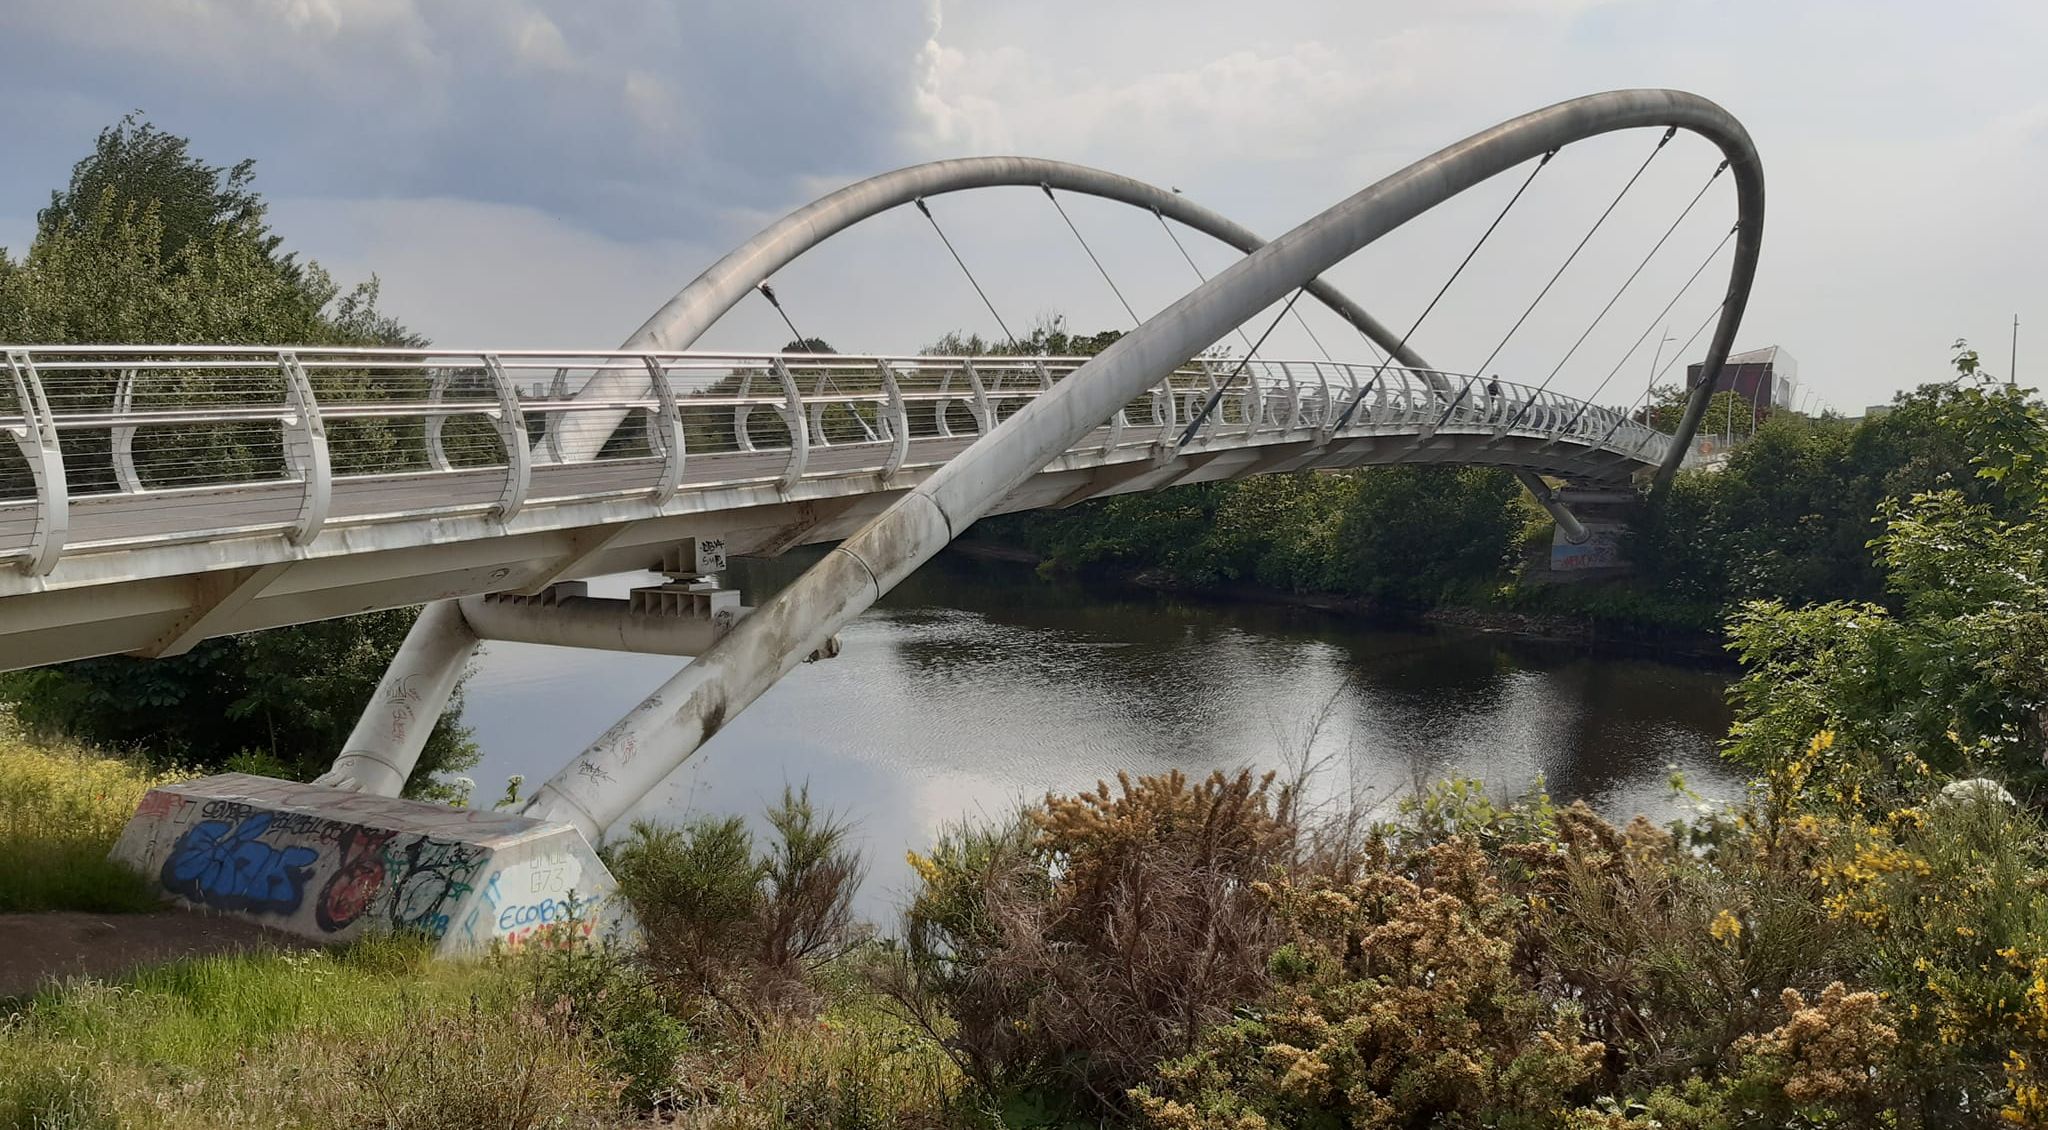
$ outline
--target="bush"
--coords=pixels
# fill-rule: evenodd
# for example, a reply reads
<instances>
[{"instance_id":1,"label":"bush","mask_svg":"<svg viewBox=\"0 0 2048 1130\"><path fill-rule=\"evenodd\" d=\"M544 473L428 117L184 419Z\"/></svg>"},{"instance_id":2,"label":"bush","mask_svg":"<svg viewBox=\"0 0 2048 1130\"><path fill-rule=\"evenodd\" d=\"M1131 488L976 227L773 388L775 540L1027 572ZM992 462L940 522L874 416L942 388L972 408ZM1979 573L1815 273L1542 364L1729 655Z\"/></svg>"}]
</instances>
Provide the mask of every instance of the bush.
<instances>
[{"instance_id":1,"label":"bush","mask_svg":"<svg viewBox=\"0 0 2048 1130\"><path fill-rule=\"evenodd\" d=\"M1209 1033L1196 1053L1161 1065L1156 1089L1142 1086L1134 1094L1149 1123L1164 1128L1337 1125L1365 1128L1450 1124L1493 1126L1541 1125L1552 1112L1573 1103L1600 1071L1606 1047L1585 1037L1579 1006L1540 992L1519 973L1515 958L1525 910L1490 873L1489 861L1469 839L1452 838L1403 857L1376 841L1349 880L1320 876L1258 887L1272 903L1286 939L1270 958L1275 994L1245 1017Z\"/></svg>"},{"instance_id":2,"label":"bush","mask_svg":"<svg viewBox=\"0 0 2048 1130\"><path fill-rule=\"evenodd\" d=\"M1197 785L1177 772L1068 797L1050 796L1012 825L954 831L928 856L912 856L924 884L904 917L905 953L893 989L906 1008L943 1041L971 1078L999 1093L1044 1091L1079 1109L1124 1109L1126 1090L1146 1078L1160 1058L1189 1051L1206 1031L1264 988L1272 927L1252 884L1289 862L1296 848L1291 792L1271 788L1271 777L1213 775Z\"/></svg>"},{"instance_id":3,"label":"bush","mask_svg":"<svg viewBox=\"0 0 2048 1130\"><path fill-rule=\"evenodd\" d=\"M636 822L628 838L606 850L607 861L641 925L648 966L672 1000L709 1002L718 1018L739 1023L758 1036L770 1014L815 1011L818 1003L809 983L811 973L858 942L863 935L851 912L851 902L865 869L848 842L851 826L813 808L806 789L785 792L766 817L774 837L760 851L740 818L703 818L677 828Z\"/></svg>"},{"instance_id":4,"label":"bush","mask_svg":"<svg viewBox=\"0 0 2048 1130\"><path fill-rule=\"evenodd\" d=\"M533 997L550 1016L562 1016L577 1034L595 1042L597 1058L609 1072L625 1081L619 1089L620 1102L632 1110L653 1110L672 1099L680 1083L679 1066L690 1037L687 1027L673 1015L643 965L609 939L593 942L578 940L573 927L561 930L563 945L538 945L531 956L534 978Z\"/></svg>"}]
</instances>

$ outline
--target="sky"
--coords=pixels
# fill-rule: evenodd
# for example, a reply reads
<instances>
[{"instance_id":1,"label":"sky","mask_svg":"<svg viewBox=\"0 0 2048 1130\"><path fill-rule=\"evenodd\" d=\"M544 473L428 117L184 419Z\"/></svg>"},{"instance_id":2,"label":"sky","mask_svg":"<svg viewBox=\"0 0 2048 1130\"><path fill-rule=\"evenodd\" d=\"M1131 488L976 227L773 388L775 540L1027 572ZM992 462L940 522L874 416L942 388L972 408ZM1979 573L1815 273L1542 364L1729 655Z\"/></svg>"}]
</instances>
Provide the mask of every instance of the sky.
<instances>
[{"instance_id":1,"label":"sky","mask_svg":"<svg viewBox=\"0 0 2048 1130\"><path fill-rule=\"evenodd\" d=\"M1783 346L1815 403L1851 413L1945 374L1953 341L1966 337L2005 376L2015 314L2021 383L2048 376L2048 223L2039 204L2048 174L2048 7L2037 0L1422 0L965 3L949 0L9 0L0 11L0 244L19 251L33 235L34 215L102 127L137 109L217 164L253 157L275 230L346 282L377 276L387 310L447 347L611 348L724 251L791 209L848 182L922 160L1013 152L1091 164L1166 185L1271 237L1456 139L1554 101L1622 86L1669 86L1713 98L1746 124L1762 157L1768 196L1761 267L1737 347ZM1705 335L1686 345L1726 285L1726 252L1689 291L1680 287L1735 220L1730 177L1721 177L1604 318L1597 313L1715 168L1713 147L1685 135L1660 152L1518 331L1511 328L1654 146L1657 134L1637 131L1573 145L1544 170L1426 321L1415 321L1525 173L1483 184L1361 251L1328 275L1444 369L1487 371L1616 404L1637 396L1669 359L1697 360ZM899 208L821 245L773 280L799 330L849 352L910 351L950 330L997 330L921 215ZM1058 314L1077 330L1128 327L1130 319L1040 193L1008 188L934 199L933 212L1013 330ZM1067 210L1142 317L1198 282L1151 215L1097 200L1068 200ZM1366 360L1362 343L1332 315L1303 305L1306 323L1277 324L1263 355ZM702 339L706 348L775 349L790 337L764 302L748 299ZM1229 263L1230 250L1184 234L1204 272Z\"/></svg>"}]
</instances>

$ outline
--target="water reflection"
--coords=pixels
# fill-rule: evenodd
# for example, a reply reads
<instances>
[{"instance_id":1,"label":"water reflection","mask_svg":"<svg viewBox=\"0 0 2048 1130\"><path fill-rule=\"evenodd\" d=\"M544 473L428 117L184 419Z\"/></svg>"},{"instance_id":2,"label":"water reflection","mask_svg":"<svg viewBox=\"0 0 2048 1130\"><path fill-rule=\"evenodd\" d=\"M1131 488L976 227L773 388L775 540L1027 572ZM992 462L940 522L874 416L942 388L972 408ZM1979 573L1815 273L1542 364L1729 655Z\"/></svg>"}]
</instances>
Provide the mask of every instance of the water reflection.
<instances>
[{"instance_id":1,"label":"water reflection","mask_svg":"<svg viewBox=\"0 0 2048 1130\"><path fill-rule=\"evenodd\" d=\"M942 555L844 632L840 658L802 667L726 726L709 746L640 805L635 815L669 820L695 813L755 813L787 783L809 783L814 797L857 819L874 867L862 907L880 917L905 886L904 849L924 846L941 822L999 812L1023 797L1086 786L1111 774L1277 765L1302 755L1330 765L1325 783L1370 798L1392 798L1419 781L1457 772L1521 790L1540 774L1558 797L1582 797L1612 815L1671 811L1666 779L1676 766L1706 795L1732 795L1736 780L1713 755L1728 722L1720 673L1501 638L1375 628L1312 610L1198 603L1150 593L1110 592L1042 581L1024 566ZM673 659L492 644L469 683L467 716L487 753L477 775L486 791L512 772L541 780L677 669ZM816 555L793 553L779 560L737 562L732 576L753 603L796 576ZM636 580L616 577L593 588L619 595Z\"/></svg>"}]
</instances>

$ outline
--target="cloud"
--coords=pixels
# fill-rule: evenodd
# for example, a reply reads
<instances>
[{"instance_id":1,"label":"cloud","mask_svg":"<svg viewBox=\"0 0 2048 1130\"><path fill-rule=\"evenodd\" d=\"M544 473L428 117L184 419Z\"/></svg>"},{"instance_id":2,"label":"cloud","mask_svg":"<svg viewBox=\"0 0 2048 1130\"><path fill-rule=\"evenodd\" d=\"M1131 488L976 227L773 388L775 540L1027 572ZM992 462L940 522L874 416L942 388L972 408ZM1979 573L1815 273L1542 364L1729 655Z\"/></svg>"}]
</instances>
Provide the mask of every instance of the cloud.
<instances>
[{"instance_id":1,"label":"cloud","mask_svg":"<svg viewBox=\"0 0 2048 1130\"><path fill-rule=\"evenodd\" d=\"M783 193L790 178L827 169L863 171L892 161L911 93L896 64L921 42L924 15L908 0L845 8L779 0L744 5L625 0L601 5L527 0L68 0L12 6L0 13L0 59L10 90L0 124L75 158L89 132L136 105L223 158L256 155L267 189L288 194L462 198L536 206L612 236L686 234L714 223L723 208ZM62 92L84 93L59 123L44 120L44 103ZM12 174L13 188L50 181L54 162Z\"/></svg>"},{"instance_id":2,"label":"cloud","mask_svg":"<svg viewBox=\"0 0 2048 1130\"><path fill-rule=\"evenodd\" d=\"M1950 339L2003 340L2010 314L2046 308L2034 187L2048 177L2048 105L2040 98L2033 47L2048 37L2048 8L2015 0L1946 9L1844 0L1390 0L1372 5L1188 0L1168 10L1124 0L1047 0L1031 5L899 0L854 5L628 0L23 0L0 7L1 236L18 247L30 216L101 127L138 105L219 163L254 155L284 234L348 278L379 272L390 308L441 340L611 345L706 263L775 217L847 181L920 159L1016 150L1093 164L1164 183L1271 236L1454 139L1536 106L1603 88L1676 85L1718 98L1748 124L1763 153L1770 194L1764 261L1741 344L1784 344L1832 401L1853 409L1939 372ZM920 217L888 215L805 256L777 281L803 329L848 348L910 348L950 328L996 330ZM1481 362L1643 154L1648 141L1619 137L1576 146L1537 185L1416 337L1426 355L1453 369ZM1075 326L1122 326L1128 319L1040 196L1021 190L947 198L934 209L1009 322L1061 310ZM1673 145L1496 362L1502 373L1545 374L1718 158L1684 140ZM1396 327L1406 327L1513 189L1497 182L1444 205L1331 273ZM1559 375L1557 388L1587 393L1617 366L1628 346L1733 218L1720 189ZM1068 208L1141 313L1160 308L1195 281L1150 217L1081 200ZM755 348L786 336L767 310L744 302L707 342ZM1681 338L1717 297L1713 278L1668 317ZM1289 319L1271 350L1316 357L1319 348ZM1310 309L1317 335L1336 352L1357 353L1341 325ZM1190 248L1211 272L1229 257L1197 240Z\"/></svg>"}]
</instances>

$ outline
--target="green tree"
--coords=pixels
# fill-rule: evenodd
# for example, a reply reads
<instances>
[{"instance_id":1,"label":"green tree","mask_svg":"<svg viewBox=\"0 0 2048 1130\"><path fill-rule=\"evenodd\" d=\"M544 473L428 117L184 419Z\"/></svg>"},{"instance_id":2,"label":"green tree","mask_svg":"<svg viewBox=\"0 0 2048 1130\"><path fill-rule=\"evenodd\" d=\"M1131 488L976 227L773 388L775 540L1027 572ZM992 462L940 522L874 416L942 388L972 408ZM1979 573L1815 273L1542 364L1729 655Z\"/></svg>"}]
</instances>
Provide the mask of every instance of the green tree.
<instances>
[{"instance_id":1,"label":"green tree","mask_svg":"<svg viewBox=\"0 0 2048 1130\"><path fill-rule=\"evenodd\" d=\"M375 280L344 293L318 265L286 255L267 227L249 161L222 170L192 157L186 142L132 116L105 131L41 215L34 241L18 261L0 250L0 340L29 342L419 344L422 339L377 309ZM0 676L0 691L27 724L205 766L220 766L238 754L259 753L268 765L300 776L318 772L338 750L414 616L412 610L397 610L201 643L185 656L159 660L105 658ZM185 460L203 444L210 464L241 475L252 458L248 433L227 426L213 432L137 438L137 459L146 480L152 471L152 443L178 445L159 454ZM434 729L409 788L431 791L433 772L466 768L478 756L453 708ZM412 439L374 423L331 432L337 471L381 462ZM105 432L66 433L67 466L75 492L112 489ZM88 401L111 399L110 387L65 390ZM361 377L323 376L323 394ZM373 395L374 388L350 386L351 396Z\"/></svg>"},{"instance_id":2,"label":"green tree","mask_svg":"<svg viewBox=\"0 0 2048 1130\"><path fill-rule=\"evenodd\" d=\"M1497 468L1397 465L1359 472L1359 486L1335 538L1348 591L1416 603L1434 603L1456 586L1493 581L1503 576L1523 526L1521 487L1510 474Z\"/></svg>"},{"instance_id":3,"label":"green tree","mask_svg":"<svg viewBox=\"0 0 2048 1130\"><path fill-rule=\"evenodd\" d=\"M1973 454L1967 479L1942 468L1937 487L1879 504L1882 532L1870 543L1886 601L1833 601L1796 608L1776 599L1745 604L1731 624L1732 646L1745 662L1745 676L1735 691L1740 713L1730 753L1748 765L1765 770L1803 756L1816 761L1800 771L1905 785L1919 784L1926 776L1988 774L2031 786L2043 781L2048 719L2048 408L2025 393L1992 385L1934 386L1902 402L1901 410L1930 417L1938 436ZM1834 735L1829 743L1814 743L1823 730Z\"/></svg>"}]
</instances>

